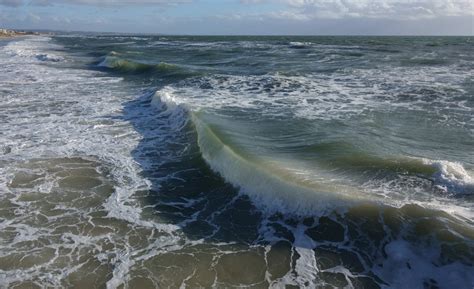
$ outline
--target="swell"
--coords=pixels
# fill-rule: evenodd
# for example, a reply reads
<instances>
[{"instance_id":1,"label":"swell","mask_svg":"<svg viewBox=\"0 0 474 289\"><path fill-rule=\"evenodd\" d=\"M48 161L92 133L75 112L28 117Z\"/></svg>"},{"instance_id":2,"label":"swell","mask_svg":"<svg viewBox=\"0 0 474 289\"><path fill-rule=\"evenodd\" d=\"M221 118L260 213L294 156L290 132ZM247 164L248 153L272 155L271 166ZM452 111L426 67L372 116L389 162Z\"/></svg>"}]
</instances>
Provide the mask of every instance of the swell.
<instances>
[{"instance_id":1,"label":"swell","mask_svg":"<svg viewBox=\"0 0 474 289\"><path fill-rule=\"evenodd\" d=\"M156 64L141 62L121 57L118 53L112 52L103 58L97 65L98 67L108 69L118 73L136 75L134 74L141 75L145 74L148 75L171 76L178 76L184 77L196 75L197 73L188 70L180 66L174 64L170 64L165 62L161 62Z\"/></svg>"}]
</instances>

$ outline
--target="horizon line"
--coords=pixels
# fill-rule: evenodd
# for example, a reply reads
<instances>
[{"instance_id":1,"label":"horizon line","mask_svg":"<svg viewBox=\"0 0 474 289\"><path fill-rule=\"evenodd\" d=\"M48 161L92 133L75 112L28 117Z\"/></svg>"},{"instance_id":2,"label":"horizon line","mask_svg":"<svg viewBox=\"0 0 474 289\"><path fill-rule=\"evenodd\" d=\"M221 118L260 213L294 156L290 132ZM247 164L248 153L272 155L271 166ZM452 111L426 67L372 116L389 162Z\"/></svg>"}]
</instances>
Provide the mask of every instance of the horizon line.
<instances>
[{"instance_id":1,"label":"horizon line","mask_svg":"<svg viewBox=\"0 0 474 289\"><path fill-rule=\"evenodd\" d=\"M474 33L470 35L466 34L457 34L459 35L451 34L188 34L182 33L168 34L161 32L132 32L110 31L99 31L77 30L44 29L40 28L8 28L0 27L0 29L15 30L38 32L44 31L46 32L69 33L79 33L102 34L111 34L132 35L155 36L183 36L216 37L256 37L309 37L326 36L349 37L474 37Z\"/></svg>"}]
</instances>

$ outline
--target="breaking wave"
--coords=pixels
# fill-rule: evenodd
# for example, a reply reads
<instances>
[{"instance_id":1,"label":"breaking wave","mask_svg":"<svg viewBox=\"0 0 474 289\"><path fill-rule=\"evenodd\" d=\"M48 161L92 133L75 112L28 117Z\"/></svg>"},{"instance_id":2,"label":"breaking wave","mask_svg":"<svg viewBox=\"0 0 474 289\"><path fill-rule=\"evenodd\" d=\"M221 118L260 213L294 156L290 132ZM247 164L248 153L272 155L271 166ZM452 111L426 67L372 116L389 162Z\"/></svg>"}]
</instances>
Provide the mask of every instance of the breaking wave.
<instances>
[{"instance_id":1,"label":"breaking wave","mask_svg":"<svg viewBox=\"0 0 474 289\"><path fill-rule=\"evenodd\" d=\"M369 182L384 184L388 181L399 182L398 189L406 180L406 176L420 179L424 186L427 181L430 188L429 194L435 189L451 195L474 193L472 173L467 170L459 163L454 162L429 160L425 158L404 157L388 158L373 156L363 153L341 153L333 158L320 160L307 170L306 164L297 160L292 163L278 157L259 157L254 153L246 151L233 144L232 140L222 135L207 119L212 117L203 109L193 110L192 105L184 102L173 90L166 87L156 92L151 103L169 112L178 109L188 110L188 116L193 122L197 135L197 141L203 158L213 170L223 177L226 181L239 188L253 199L255 203L270 211L290 212L299 215L310 215L317 211L349 204L373 202L394 206L403 206L406 202L399 203L388 196L375 194L363 186L367 184L365 177L369 175ZM328 148L312 148L312 150L323 150L327 152ZM338 149L336 144L334 149Z\"/></svg>"}]
</instances>

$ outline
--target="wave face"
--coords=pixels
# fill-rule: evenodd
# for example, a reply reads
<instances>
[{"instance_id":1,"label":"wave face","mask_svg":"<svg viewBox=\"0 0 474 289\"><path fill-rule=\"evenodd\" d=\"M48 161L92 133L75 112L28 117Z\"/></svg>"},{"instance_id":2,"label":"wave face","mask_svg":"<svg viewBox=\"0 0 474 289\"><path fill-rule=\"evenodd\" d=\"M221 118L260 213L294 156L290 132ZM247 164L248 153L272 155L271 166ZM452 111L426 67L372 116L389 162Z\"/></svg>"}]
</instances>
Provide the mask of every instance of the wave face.
<instances>
[{"instance_id":1,"label":"wave face","mask_svg":"<svg viewBox=\"0 0 474 289\"><path fill-rule=\"evenodd\" d=\"M197 132L197 140L203 157L212 168L229 182L238 187L242 188L244 192L250 194L253 199L267 209L288 212L294 212L298 214L310 214L330 205L337 198L350 200L358 198L352 189L352 195L347 193L349 189L342 186L326 182L321 178L318 183L303 176L293 169L280 165L274 160L262 160L241 154L232 147L231 142L224 142L217 133L198 114L193 114L192 119Z\"/></svg>"},{"instance_id":2,"label":"wave face","mask_svg":"<svg viewBox=\"0 0 474 289\"><path fill-rule=\"evenodd\" d=\"M174 73L180 70L178 66L165 63L153 64L149 64L137 62L130 60L124 59L117 56L106 56L103 61L98 64L99 67L103 67L112 69L120 72L137 73L143 73L152 71L159 72L164 74L169 73Z\"/></svg>"},{"instance_id":3,"label":"wave face","mask_svg":"<svg viewBox=\"0 0 474 289\"><path fill-rule=\"evenodd\" d=\"M470 37L216 37L64 34L51 37L30 37L0 42L0 119L3 123L0 138L0 287L179 288L284 288L290 286L305 288L472 288L474 284L474 158L473 87L474 50Z\"/></svg>"},{"instance_id":4,"label":"wave face","mask_svg":"<svg viewBox=\"0 0 474 289\"><path fill-rule=\"evenodd\" d=\"M173 80L178 80L197 75L199 73L181 66L164 62L155 63L151 62L141 62L136 60L128 59L127 55L123 55L114 51L112 51L102 58L100 62L96 66L96 67L112 71L113 72L119 74L132 76L145 77L158 80L164 78L169 78Z\"/></svg>"}]
</instances>

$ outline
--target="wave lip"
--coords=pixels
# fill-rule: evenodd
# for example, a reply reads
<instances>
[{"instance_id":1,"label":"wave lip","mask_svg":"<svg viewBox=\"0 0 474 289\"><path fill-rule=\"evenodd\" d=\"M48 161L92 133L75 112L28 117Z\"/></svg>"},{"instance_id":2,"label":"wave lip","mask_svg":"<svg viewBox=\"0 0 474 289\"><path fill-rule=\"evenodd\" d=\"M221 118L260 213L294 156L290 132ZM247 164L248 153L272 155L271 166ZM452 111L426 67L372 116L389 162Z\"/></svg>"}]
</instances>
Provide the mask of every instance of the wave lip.
<instances>
[{"instance_id":1,"label":"wave lip","mask_svg":"<svg viewBox=\"0 0 474 289\"><path fill-rule=\"evenodd\" d=\"M461 163L457 162L451 162L443 160L434 160L422 159L422 162L435 168L436 172L432 177L434 180L434 185L441 190L449 193L462 194L474 194L474 178L471 172L465 169Z\"/></svg>"}]
</instances>

